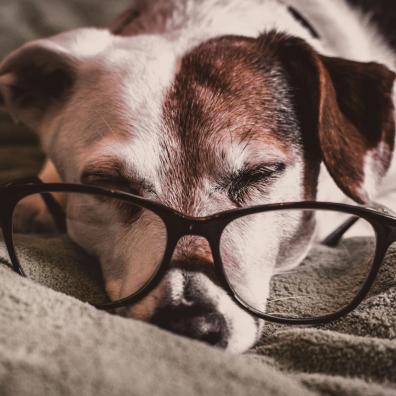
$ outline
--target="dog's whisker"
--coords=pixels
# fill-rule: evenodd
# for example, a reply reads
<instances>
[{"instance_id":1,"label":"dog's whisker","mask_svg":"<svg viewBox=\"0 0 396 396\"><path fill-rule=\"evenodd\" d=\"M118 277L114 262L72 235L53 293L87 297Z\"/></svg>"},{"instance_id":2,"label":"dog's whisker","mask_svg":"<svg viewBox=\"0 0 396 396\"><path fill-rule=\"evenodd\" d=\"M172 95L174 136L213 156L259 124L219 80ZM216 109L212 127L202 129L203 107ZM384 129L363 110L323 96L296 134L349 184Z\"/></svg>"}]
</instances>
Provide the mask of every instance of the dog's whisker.
<instances>
[{"instance_id":1,"label":"dog's whisker","mask_svg":"<svg viewBox=\"0 0 396 396\"><path fill-rule=\"evenodd\" d=\"M287 312L288 313L282 312L266 312L266 315L278 315L284 318L295 318L297 319L301 317L297 314L295 314ZM288 315L285 315L286 314Z\"/></svg>"},{"instance_id":2,"label":"dog's whisker","mask_svg":"<svg viewBox=\"0 0 396 396\"><path fill-rule=\"evenodd\" d=\"M282 297L275 299L267 299L267 302L274 302L286 300L297 299L301 298L310 297L307 295L299 295L301 296L296 296Z\"/></svg>"},{"instance_id":3,"label":"dog's whisker","mask_svg":"<svg viewBox=\"0 0 396 396\"><path fill-rule=\"evenodd\" d=\"M102 113L99 114L100 118L101 118L108 129L108 132L113 132L113 129L108 121L107 121Z\"/></svg>"}]
</instances>

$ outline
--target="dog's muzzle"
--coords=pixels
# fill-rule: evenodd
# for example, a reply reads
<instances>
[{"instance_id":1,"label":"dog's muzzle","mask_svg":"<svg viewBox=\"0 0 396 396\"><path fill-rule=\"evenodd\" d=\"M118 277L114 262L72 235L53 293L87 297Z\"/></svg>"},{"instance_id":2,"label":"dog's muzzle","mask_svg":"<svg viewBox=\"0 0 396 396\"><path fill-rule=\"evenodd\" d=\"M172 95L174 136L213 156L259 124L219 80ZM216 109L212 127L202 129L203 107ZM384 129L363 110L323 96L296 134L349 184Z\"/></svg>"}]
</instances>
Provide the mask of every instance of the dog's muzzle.
<instances>
[{"instance_id":1,"label":"dog's muzzle","mask_svg":"<svg viewBox=\"0 0 396 396\"><path fill-rule=\"evenodd\" d=\"M218 298L218 286L213 283L211 274L207 271L203 272L190 269L191 263L185 265L190 268L185 270L182 262L178 262L177 267L170 270L166 278L168 293L167 297L162 305L158 307L151 320L153 324L177 334L202 341L219 347L226 348L229 334L226 320L223 314L218 311L216 305Z\"/></svg>"}]
</instances>

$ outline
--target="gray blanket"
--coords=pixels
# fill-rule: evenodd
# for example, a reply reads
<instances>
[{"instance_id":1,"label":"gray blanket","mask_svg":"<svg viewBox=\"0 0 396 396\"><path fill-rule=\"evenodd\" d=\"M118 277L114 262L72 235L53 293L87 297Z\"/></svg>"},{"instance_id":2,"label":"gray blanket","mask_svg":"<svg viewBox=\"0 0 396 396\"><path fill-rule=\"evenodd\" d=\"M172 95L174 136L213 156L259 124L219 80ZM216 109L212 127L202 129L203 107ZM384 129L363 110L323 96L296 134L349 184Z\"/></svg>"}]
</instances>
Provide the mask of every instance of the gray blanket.
<instances>
[{"instance_id":1,"label":"gray blanket","mask_svg":"<svg viewBox=\"0 0 396 396\"><path fill-rule=\"evenodd\" d=\"M27 238L24 242L29 272L39 278L43 286L12 273L7 264L9 260L0 237L0 394L9 395L109 395L199 395L203 394L252 395L396 395L396 246L390 249L377 281L369 296L355 311L339 321L320 327L296 327L267 324L263 338L256 347L244 355L234 356L206 345L171 334L148 324L99 311L82 302L90 293L101 293L99 279L88 277L80 264L88 259L66 238L59 238L45 245L45 255L38 255L35 249L36 240ZM20 1L2 0L0 7L0 54L4 53L27 39L92 22L101 23L106 20L104 1ZM6 116L0 116L0 181L35 174L43 159L31 134L20 126L14 126ZM342 257L339 250L317 246L311 254L309 263L335 268ZM350 265L357 265L367 240L348 240L354 247ZM113 13L130 1L120 1L109 7Z\"/></svg>"}]
</instances>

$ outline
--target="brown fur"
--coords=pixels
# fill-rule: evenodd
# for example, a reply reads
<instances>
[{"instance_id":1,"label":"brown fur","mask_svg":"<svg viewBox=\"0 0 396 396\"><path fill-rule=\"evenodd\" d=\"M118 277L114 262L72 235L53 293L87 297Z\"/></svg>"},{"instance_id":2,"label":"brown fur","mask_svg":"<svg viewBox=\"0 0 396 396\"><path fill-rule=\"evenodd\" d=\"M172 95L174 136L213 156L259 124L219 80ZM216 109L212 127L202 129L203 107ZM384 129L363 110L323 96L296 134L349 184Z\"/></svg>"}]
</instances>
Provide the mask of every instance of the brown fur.
<instances>
[{"instance_id":1,"label":"brown fur","mask_svg":"<svg viewBox=\"0 0 396 396\"><path fill-rule=\"evenodd\" d=\"M226 141L253 142L280 149L291 162L302 141L304 149L306 199L314 199L320 162L322 158L339 187L348 195L358 202L368 202L368 192L362 188L364 181L364 162L368 150L378 150L381 142L387 150L374 156L379 178L384 175L389 166L394 143L394 124L391 91L395 74L383 66L373 63L368 64L321 56L302 40L271 32L257 40L241 37L226 37L208 41L192 51L182 59L180 69L164 106L164 113L170 130L178 130L178 137L183 143L184 164L187 170L185 185L191 188L200 173L213 171L217 165L212 161L211 149Z\"/></svg>"},{"instance_id":2,"label":"brown fur","mask_svg":"<svg viewBox=\"0 0 396 396\"><path fill-rule=\"evenodd\" d=\"M307 163L317 162L315 158L322 157L330 173L340 188L357 202L364 203L369 201L368 193L362 189L364 178L364 161L368 150L379 150L381 142L385 145L385 151L374 156L376 168L374 172L381 178L389 167L394 144L394 127L392 90L395 74L384 66L374 63L361 63L342 59L321 56L302 40L273 32L271 40L276 44L276 50L289 76L289 80L293 87L295 99L302 127L304 145L308 150L305 155ZM268 37L263 36L263 41L268 43Z\"/></svg>"},{"instance_id":3,"label":"brown fur","mask_svg":"<svg viewBox=\"0 0 396 396\"><path fill-rule=\"evenodd\" d=\"M163 147L163 171L168 174L173 174L172 181L183 180L180 184L190 191L182 191L179 195L184 201L178 205L179 209L191 214L194 198L190 197L191 201L188 205L185 198L195 191L196 184L204 175L218 181L227 176L216 173L224 168L222 148L234 143L253 145L259 153L260 147L282 153L282 160L292 163L295 159L298 151L298 129L284 77L276 69L276 65L266 65L262 62L257 46L257 40L241 37L225 37L206 42L183 57L179 71L165 101L164 111L167 145ZM169 144L169 136L174 140L174 144ZM253 166L256 158L251 158ZM177 148L179 152L174 152L173 147ZM177 163L177 169L171 166Z\"/></svg>"}]
</instances>

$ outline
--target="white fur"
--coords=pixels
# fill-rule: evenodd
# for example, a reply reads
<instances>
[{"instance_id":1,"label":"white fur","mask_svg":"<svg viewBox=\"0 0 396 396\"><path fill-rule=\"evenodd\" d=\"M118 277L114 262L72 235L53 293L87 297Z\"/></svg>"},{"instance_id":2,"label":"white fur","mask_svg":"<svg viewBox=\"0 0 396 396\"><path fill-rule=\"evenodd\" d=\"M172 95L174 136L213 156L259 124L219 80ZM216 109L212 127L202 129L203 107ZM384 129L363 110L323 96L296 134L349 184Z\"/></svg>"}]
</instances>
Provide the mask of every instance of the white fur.
<instances>
[{"instance_id":1,"label":"white fur","mask_svg":"<svg viewBox=\"0 0 396 396\"><path fill-rule=\"evenodd\" d=\"M349 59L363 62L376 61L384 64L394 70L396 66L395 54L386 43L384 39L379 33L376 28L370 21L370 15L361 13L358 9L350 7L344 0L284 0L284 2L291 5L300 11L318 31L321 36L321 42L319 48L316 43L311 42L312 45L325 54L342 57Z\"/></svg>"}]
</instances>

